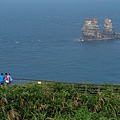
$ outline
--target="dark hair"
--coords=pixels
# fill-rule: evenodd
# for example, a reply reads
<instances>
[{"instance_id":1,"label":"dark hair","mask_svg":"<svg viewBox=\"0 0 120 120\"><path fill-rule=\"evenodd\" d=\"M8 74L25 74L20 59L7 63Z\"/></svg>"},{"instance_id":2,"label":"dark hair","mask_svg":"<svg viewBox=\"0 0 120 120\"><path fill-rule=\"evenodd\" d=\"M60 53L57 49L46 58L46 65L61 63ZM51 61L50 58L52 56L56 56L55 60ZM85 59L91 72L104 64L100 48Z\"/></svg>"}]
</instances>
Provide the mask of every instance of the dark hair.
<instances>
[{"instance_id":1,"label":"dark hair","mask_svg":"<svg viewBox=\"0 0 120 120\"><path fill-rule=\"evenodd\" d=\"M3 75L3 73L0 74Z\"/></svg>"},{"instance_id":2,"label":"dark hair","mask_svg":"<svg viewBox=\"0 0 120 120\"><path fill-rule=\"evenodd\" d=\"M7 75L7 73L4 74Z\"/></svg>"}]
</instances>

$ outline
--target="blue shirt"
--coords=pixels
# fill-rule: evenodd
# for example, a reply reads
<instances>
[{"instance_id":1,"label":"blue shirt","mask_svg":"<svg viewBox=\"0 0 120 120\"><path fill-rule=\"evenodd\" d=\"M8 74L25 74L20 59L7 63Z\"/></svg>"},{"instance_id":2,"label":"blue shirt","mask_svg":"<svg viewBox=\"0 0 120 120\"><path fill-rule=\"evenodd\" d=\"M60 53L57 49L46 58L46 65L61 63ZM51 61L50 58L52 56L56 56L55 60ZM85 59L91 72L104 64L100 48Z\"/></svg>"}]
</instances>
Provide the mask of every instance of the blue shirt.
<instances>
[{"instance_id":1,"label":"blue shirt","mask_svg":"<svg viewBox=\"0 0 120 120\"><path fill-rule=\"evenodd\" d=\"M2 75L0 75L0 82L4 82L5 77Z\"/></svg>"}]
</instances>

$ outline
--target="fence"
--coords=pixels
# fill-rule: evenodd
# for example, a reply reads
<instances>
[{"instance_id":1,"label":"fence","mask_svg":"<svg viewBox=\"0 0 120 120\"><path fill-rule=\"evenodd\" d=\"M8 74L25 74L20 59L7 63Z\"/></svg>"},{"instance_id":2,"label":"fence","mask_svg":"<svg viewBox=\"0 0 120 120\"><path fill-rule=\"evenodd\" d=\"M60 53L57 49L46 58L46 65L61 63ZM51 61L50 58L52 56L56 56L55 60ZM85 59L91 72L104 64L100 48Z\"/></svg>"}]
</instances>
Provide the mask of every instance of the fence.
<instances>
[{"instance_id":1,"label":"fence","mask_svg":"<svg viewBox=\"0 0 120 120\"><path fill-rule=\"evenodd\" d=\"M96 94L106 90L110 92L116 93L120 93L120 84L94 84L90 83L92 84L88 83L90 84L86 83L77 83L65 82L61 82L59 83L69 84L76 88L80 93L85 93ZM51 81L53 80L38 80L30 79L18 78L14 78L13 84L22 84L30 82L39 82L37 81L46 82L57 82L55 80Z\"/></svg>"},{"instance_id":2,"label":"fence","mask_svg":"<svg viewBox=\"0 0 120 120\"><path fill-rule=\"evenodd\" d=\"M120 85L118 84L119 85L115 84L76 84L75 87L76 88L82 93L85 93L96 94L107 90L108 92L119 93L120 93Z\"/></svg>"}]
</instances>

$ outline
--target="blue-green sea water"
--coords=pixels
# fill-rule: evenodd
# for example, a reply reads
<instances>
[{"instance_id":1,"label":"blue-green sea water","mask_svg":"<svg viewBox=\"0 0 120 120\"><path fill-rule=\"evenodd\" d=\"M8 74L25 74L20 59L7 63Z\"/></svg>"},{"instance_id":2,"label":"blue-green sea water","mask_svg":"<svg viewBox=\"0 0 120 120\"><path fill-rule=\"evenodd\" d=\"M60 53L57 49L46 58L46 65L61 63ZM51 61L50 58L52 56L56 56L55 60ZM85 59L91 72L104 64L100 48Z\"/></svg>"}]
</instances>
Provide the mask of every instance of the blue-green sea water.
<instances>
[{"instance_id":1,"label":"blue-green sea water","mask_svg":"<svg viewBox=\"0 0 120 120\"><path fill-rule=\"evenodd\" d=\"M77 41L81 35L81 28L82 28L86 18L97 18L101 31L103 27L104 18L108 18L112 20L114 29L115 31L120 32L120 1L118 0L82 0L19 0L1 0L0 3L0 72L10 72L14 78L23 78L40 79L61 81L68 82L82 82L105 83L103 82L112 83L120 83L120 39L116 40L102 41L87 42L83 42Z\"/></svg>"}]
</instances>

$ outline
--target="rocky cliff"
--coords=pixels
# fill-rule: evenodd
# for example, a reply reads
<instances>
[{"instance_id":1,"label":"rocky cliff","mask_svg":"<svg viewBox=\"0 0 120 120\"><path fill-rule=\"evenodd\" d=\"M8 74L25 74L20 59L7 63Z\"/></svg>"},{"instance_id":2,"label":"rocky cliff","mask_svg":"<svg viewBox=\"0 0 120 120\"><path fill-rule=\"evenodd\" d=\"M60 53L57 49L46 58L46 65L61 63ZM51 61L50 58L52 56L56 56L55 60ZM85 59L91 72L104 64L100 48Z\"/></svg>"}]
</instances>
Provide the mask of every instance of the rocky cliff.
<instances>
[{"instance_id":1,"label":"rocky cliff","mask_svg":"<svg viewBox=\"0 0 120 120\"><path fill-rule=\"evenodd\" d=\"M112 21L111 20L106 18L104 21L104 25L103 30L104 31L100 32L100 29L98 25L98 20L96 19L91 18L87 18L86 20L85 18L85 24L83 25L82 32L82 38L81 36L80 40L88 40L86 41L95 40L107 40L116 38L120 38L120 33L116 33L113 28L112 23Z\"/></svg>"}]
</instances>

